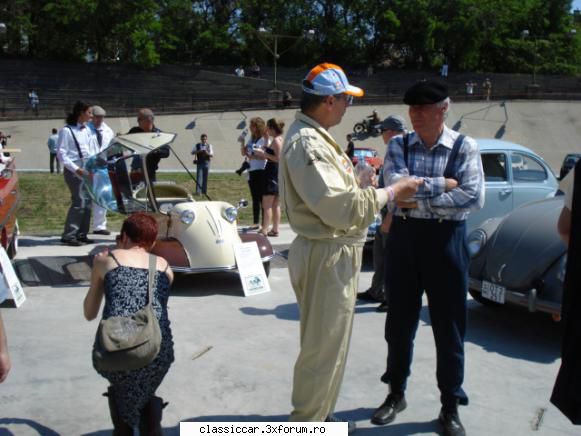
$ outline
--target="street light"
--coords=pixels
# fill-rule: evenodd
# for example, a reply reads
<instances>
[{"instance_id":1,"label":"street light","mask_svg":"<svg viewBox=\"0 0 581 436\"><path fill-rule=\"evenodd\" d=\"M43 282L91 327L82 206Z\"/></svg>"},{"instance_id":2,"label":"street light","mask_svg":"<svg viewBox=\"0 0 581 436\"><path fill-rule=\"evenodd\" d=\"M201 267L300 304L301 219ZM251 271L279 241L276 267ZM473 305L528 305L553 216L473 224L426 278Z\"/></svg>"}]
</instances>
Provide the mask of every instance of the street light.
<instances>
[{"instance_id":1,"label":"street light","mask_svg":"<svg viewBox=\"0 0 581 436\"><path fill-rule=\"evenodd\" d=\"M534 48L533 57L533 81L532 86L536 87L537 86L536 81L536 73L537 53L537 36L533 37ZM530 36L530 32L528 29L524 29L521 33L521 37L524 39L528 39Z\"/></svg>"},{"instance_id":2,"label":"street light","mask_svg":"<svg viewBox=\"0 0 581 436\"><path fill-rule=\"evenodd\" d=\"M281 55L295 46L301 39L306 38L310 39L314 37L316 31L310 28L305 34L298 36L285 35L268 32L264 27L260 27L256 33L259 40L273 56L274 60L274 90L277 91L277 62ZM278 51L278 39L295 39L297 42L281 52ZM272 38L274 44L272 48L267 39Z\"/></svg>"}]
</instances>

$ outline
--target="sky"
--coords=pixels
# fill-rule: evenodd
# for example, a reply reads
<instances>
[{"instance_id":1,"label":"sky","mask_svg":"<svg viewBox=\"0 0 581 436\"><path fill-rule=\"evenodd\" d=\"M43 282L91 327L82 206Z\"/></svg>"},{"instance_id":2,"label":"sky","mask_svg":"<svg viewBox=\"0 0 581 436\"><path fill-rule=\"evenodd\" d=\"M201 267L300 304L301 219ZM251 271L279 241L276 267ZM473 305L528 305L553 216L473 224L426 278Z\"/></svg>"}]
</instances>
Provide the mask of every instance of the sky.
<instances>
[{"instance_id":1,"label":"sky","mask_svg":"<svg viewBox=\"0 0 581 436\"><path fill-rule=\"evenodd\" d=\"M581 11L581 0L574 0L573 3L572 8L573 10L578 9L580 9Z\"/></svg>"}]
</instances>

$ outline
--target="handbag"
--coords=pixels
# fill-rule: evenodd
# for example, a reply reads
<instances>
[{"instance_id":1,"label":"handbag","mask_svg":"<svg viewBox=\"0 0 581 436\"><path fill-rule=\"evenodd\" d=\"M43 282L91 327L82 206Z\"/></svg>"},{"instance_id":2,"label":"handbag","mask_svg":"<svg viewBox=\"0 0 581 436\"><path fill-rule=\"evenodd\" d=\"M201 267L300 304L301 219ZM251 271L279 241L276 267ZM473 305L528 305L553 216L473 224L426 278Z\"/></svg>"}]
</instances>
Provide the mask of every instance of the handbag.
<instances>
[{"instance_id":1,"label":"handbag","mask_svg":"<svg viewBox=\"0 0 581 436\"><path fill-rule=\"evenodd\" d=\"M148 287L148 302L145 307L130 316L117 316L102 320L99 325L93 353L93 359L96 369L103 371L118 371L133 370L141 368L152 362L158 354L161 346L161 333L158 321L152 306L153 292L153 285L156 269L156 256L149 254Z\"/></svg>"}]
</instances>

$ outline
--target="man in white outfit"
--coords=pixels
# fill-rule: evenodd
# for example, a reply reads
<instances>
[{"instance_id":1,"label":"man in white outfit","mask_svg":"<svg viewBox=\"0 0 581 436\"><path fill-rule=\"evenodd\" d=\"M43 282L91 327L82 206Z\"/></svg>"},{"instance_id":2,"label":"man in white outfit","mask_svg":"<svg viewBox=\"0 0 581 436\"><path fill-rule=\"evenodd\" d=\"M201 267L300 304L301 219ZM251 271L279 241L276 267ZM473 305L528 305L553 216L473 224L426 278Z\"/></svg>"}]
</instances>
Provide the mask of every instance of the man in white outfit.
<instances>
[{"instance_id":1,"label":"man in white outfit","mask_svg":"<svg viewBox=\"0 0 581 436\"><path fill-rule=\"evenodd\" d=\"M96 105L92 107L93 116L88 125L95 138L94 138L99 147L99 151L101 151L108 147L115 135L112 129L105 123L104 119L106 115L106 111L101 107ZM110 235L111 233L107 228L106 209L94 203L92 208L93 230L93 234L104 235Z\"/></svg>"}]
</instances>

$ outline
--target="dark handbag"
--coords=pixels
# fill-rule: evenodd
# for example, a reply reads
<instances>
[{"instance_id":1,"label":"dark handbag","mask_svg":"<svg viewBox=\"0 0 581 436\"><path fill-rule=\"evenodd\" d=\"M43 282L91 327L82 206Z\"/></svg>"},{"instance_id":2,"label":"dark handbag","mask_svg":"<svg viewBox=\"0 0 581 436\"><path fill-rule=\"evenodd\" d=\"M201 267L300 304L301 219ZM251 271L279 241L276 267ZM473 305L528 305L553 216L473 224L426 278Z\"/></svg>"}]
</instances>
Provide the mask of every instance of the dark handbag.
<instances>
[{"instance_id":1,"label":"dark handbag","mask_svg":"<svg viewBox=\"0 0 581 436\"><path fill-rule=\"evenodd\" d=\"M146 306L132 315L124 317L120 316L108 318L100 322L93 352L93 359L97 369L103 371L118 371L133 370L141 368L152 362L158 354L161 346L161 333L158 321L152 306L153 292L153 285L156 269L156 257L149 254L148 289L148 302Z\"/></svg>"}]
</instances>

